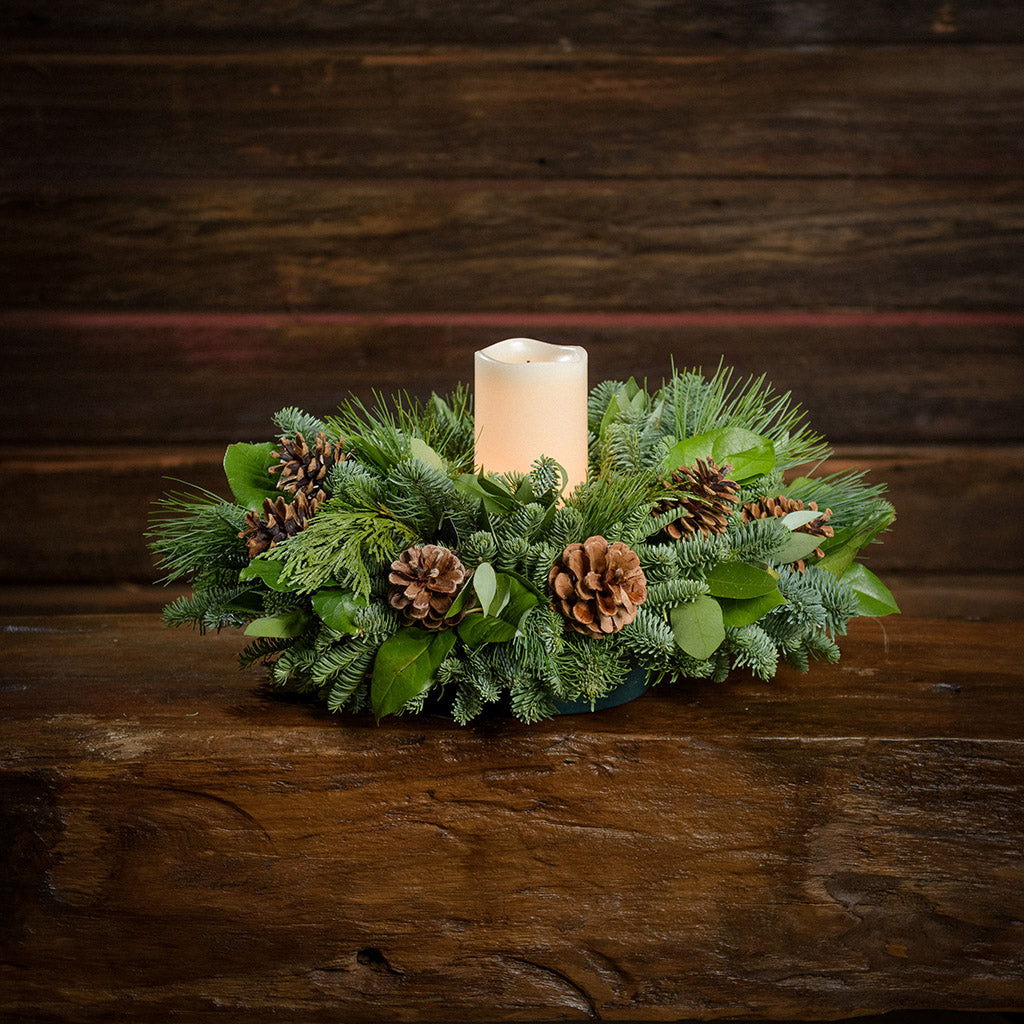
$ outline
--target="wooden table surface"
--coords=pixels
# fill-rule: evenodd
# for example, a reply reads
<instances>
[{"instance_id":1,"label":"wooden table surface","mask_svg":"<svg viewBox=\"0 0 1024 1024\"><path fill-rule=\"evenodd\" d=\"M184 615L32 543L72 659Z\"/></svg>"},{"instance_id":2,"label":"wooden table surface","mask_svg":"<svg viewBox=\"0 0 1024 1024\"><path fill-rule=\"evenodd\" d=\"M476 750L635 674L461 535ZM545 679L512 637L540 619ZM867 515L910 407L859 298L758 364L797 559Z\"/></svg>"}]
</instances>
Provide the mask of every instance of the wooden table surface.
<instances>
[{"instance_id":1,"label":"wooden table surface","mask_svg":"<svg viewBox=\"0 0 1024 1024\"><path fill-rule=\"evenodd\" d=\"M1024 1009L1024 694L1020 624L907 619L855 620L840 663L761 682L737 674L721 686L702 681L664 685L620 709L527 725L497 717L463 729L442 719L339 718L266 688L258 674L235 671L236 634L200 638L161 628L155 615L6 618L0 752L5 876L0 1014L6 1020L126 1020L441 1021L834 1017L911 1008Z\"/></svg>"}]
</instances>

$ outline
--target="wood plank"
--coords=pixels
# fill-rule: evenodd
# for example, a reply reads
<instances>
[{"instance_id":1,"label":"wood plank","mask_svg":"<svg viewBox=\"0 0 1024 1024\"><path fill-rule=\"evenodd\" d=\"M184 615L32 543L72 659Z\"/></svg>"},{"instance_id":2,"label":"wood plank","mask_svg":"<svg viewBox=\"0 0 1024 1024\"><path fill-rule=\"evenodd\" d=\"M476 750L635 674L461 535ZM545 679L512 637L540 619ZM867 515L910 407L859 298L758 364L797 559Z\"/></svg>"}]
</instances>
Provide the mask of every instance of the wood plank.
<instances>
[{"instance_id":1,"label":"wood plank","mask_svg":"<svg viewBox=\"0 0 1024 1024\"><path fill-rule=\"evenodd\" d=\"M1024 101L1024 68L1018 47L949 48L921 47L831 47L651 57L578 54L350 55L325 47L256 53L162 54L6 53L0 63L0 179L61 182L92 177L302 176L363 177L611 178L815 175L835 178L838 193L852 176L1019 176L1024 150L1018 115Z\"/></svg>"},{"instance_id":2,"label":"wood plank","mask_svg":"<svg viewBox=\"0 0 1024 1024\"><path fill-rule=\"evenodd\" d=\"M838 0L781 3L762 0L722 0L699 7L623 0L612 14L604 3L560 0L523 0L512 7L495 0L455 0L409 4L388 0L295 0L242 4L213 0L164 0L158 5L141 5L115 0L65 0L59 5L42 5L36 0L7 0L0 18L0 27L23 36L15 41L19 49L51 43L54 35L72 34L72 47L125 45L137 49L154 39L164 46L167 33L192 47L230 44L266 45L268 31L276 42L312 38L350 49L362 48L415 49L462 46L547 48L560 52L592 47L645 52L693 48L721 50L739 46L780 46L798 44L1004 43L1024 40L1021 20L1013 4L1002 0L976 0L968 5L937 4L932 0L907 0L897 7L877 1L851 6Z\"/></svg>"},{"instance_id":3,"label":"wood plank","mask_svg":"<svg viewBox=\"0 0 1024 1024\"><path fill-rule=\"evenodd\" d=\"M126 451L122 448L65 448L6 455L0 462L0 484L6 491L32 494L32 514L18 520L18 544L0 548L0 582L14 584L104 584L152 582L156 574L144 539L151 503L182 479L227 495L221 464L223 447L149 447ZM1024 571L1024 525L1015 511L1024 506L1024 448L940 448L842 449L822 471L869 468L869 479L886 483L899 515L884 544L872 548L868 561L875 572L1016 574Z\"/></svg>"},{"instance_id":4,"label":"wood plank","mask_svg":"<svg viewBox=\"0 0 1024 1024\"><path fill-rule=\"evenodd\" d=\"M588 349L591 381L634 377L658 383L673 365L714 368L721 358L742 376L766 374L779 391L791 391L807 411L809 422L836 444L1021 443L1024 418L1024 322L1002 326L874 325L870 319L836 327L802 326L744 325L603 326L601 316L582 313L571 322L500 322L460 327L457 314L423 326L393 325L385 317L358 322L308 323L283 317L263 325L210 316L155 317L152 325L47 314L6 318L0 312L0 336L3 340L6 437L11 444L65 444L69 438L104 444L226 443L265 437L277 409L293 404L322 416L333 412L350 391L368 402L374 390L426 397L433 391L444 393L472 377L472 352L504 337L526 335L557 343L582 345Z\"/></svg>"},{"instance_id":5,"label":"wood plank","mask_svg":"<svg viewBox=\"0 0 1024 1024\"><path fill-rule=\"evenodd\" d=\"M0 240L0 301L14 308L219 311L624 311L826 309L1021 311L1024 306L1024 180L758 180L522 182L141 182L6 188L0 195L5 230Z\"/></svg>"},{"instance_id":6,"label":"wood plank","mask_svg":"<svg viewBox=\"0 0 1024 1024\"><path fill-rule=\"evenodd\" d=\"M917 618L1005 621L1024 620L1024 575L964 572L919 574L890 571L885 572L885 580L904 615ZM0 616L135 613L157 616L167 603L189 593L189 587L178 584L164 586L130 583L100 585L55 583L47 585L34 584L0 585Z\"/></svg>"},{"instance_id":7,"label":"wood plank","mask_svg":"<svg viewBox=\"0 0 1024 1024\"><path fill-rule=\"evenodd\" d=\"M804 677L786 670L770 685L747 679L665 686L618 710L525 726L500 718L463 730L440 719L336 722L298 702L276 698L234 672L227 636L197 641L133 616L17 620L4 636L8 652L2 743L8 901L2 934L4 1007L15 1019L377 1021L844 1017L893 1009L1010 1010L1024 1005L1022 799L1024 795L1024 690L1017 650L1003 625L860 621L845 644L844 661Z\"/></svg>"}]
</instances>

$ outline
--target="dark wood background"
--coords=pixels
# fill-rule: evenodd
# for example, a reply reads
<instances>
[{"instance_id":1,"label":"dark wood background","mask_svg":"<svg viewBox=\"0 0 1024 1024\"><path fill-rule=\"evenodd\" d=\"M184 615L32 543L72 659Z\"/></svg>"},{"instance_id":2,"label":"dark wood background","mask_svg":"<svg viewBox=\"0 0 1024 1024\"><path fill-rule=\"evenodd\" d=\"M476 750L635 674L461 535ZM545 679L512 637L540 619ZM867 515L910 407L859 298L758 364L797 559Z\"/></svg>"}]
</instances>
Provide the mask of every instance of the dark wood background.
<instances>
[{"instance_id":1,"label":"dark wood background","mask_svg":"<svg viewBox=\"0 0 1024 1024\"><path fill-rule=\"evenodd\" d=\"M0 13L0 284L5 446L0 465L8 505L0 575L7 610L153 610L162 600L143 538L147 508L171 475L219 488L219 458L226 442L268 437L271 412L290 403L326 414L347 394L403 388L421 396L471 377L473 350L517 333L589 347L592 377L660 376L675 363L713 367L720 358L794 392L837 447L836 465L864 464L889 485L901 519L871 561L912 614L1006 618L1022 614L1024 246L1024 23L1017 0L846 4L833 0L717 3L428 0L414 4L364 0L166 0L158 4L119 0L6 0Z\"/></svg>"}]
</instances>

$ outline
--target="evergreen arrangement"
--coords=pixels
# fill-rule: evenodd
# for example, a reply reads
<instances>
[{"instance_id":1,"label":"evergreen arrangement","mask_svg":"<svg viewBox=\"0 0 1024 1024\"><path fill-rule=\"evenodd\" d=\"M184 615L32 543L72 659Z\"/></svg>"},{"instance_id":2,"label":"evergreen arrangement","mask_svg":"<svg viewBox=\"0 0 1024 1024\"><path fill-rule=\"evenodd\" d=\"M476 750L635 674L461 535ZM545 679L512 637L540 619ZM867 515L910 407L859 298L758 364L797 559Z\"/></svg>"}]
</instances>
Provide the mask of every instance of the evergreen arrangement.
<instances>
[{"instance_id":1,"label":"evergreen arrangement","mask_svg":"<svg viewBox=\"0 0 1024 1024\"><path fill-rule=\"evenodd\" d=\"M498 702L526 723L552 715L564 702L600 700L639 666L656 682L689 677L723 680L735 669L770 679L781 661L806 671L814 658L835 661L850 617L898 612L889 590L856 558L895 518L882 486L866 484L860 472L790 478L795 467L821 463L831 453L824 439L810 430L799 407L761 378L739 381L729 368L711 374L675 371L656 391L631 381L605 381L589 393L589 479L566 494L564 470L551 458L540 457L526 475L475 472L473 408L466 388L424 402L379 396L371 408L354 399L325 420L290 407L275 415L276 441L229 445L223 462L233 501L194 487L168 494L157 503L150 538L166 582L187 579L193 593L166 606L164 622L200 630L242 627L250 641L240 655L241 665L266 664L271 682L310 694L333 711L370 709L378 717L443 707L462 725Z\"/></svg>"}]
</instances>

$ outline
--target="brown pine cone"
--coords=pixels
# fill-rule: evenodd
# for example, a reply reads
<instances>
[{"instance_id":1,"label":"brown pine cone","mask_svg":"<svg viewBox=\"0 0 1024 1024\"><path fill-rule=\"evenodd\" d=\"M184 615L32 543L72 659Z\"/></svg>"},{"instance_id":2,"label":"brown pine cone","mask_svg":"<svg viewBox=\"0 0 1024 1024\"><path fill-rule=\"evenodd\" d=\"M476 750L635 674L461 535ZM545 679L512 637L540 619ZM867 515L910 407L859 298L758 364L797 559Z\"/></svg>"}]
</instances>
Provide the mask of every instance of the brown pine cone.
<instances>
[{"instance_id":1,"label":"brown pine cone","mask_svg":"<svg viewBox=\"0 0 1024 1024\"><path fill-rule=\"evenodd\" d=\"M739 485L725 476L733 468L726 462L720 469L712 459L696 459L693 466L680 466L668 479L662 478L658 481L665 489L675 493L654 507L652 514L656 516L678 509L681 516L664 528L664 533L676 541L696 534L717 535L725 533L733 505L738 504Z\"/></svg>"},{"instance_id":2,"label":"brown pine cone","mask_svg":"<svg viewBox=\"0 0 1024 1024\"><path fill-rule=\"evenodd\" d=\"M278 489L294 492L303 492L313 497L319 490L330 469L346 458L340 442L332 444L328 442L325 433L321 431L317 436L311 449L301 432L297 432L293 441L282 436L279 451L274 451L270 454L279 460L279 464L269 468L271 473L279 472Z\"/></svg>"},{"instance_id":3,"label":"brown pine cone","mask_svg":"<svg viewBox=\"0 0 1024 1024\"><path fill-rule=\"evenodd\" d=\"M438 545L411 546L391 565L389 602L400 614L404 622L429 629L442 630L458 624L466 614L464 610L446 620L447 613L471 574L454 552Z\"/></svg>"},{"instance_id":4,"label":"brown pine cone","mask_svg":"<svg viewBox=\"0 0 1024 1024\"><path fill-rule=\"evenodd\" d=\"M275 501L265 498L263 504L263 519L258 511L250 511L245 518L247 528L237 535L247 541L249 557L254 557L304 529L308 521L315 513L323 497L323 492L319 492L317 497L311 498L300 492L290 504L282 496Z\"/></svg>"},{"instance_id":5,"label":"brown pine cone","mask_svg":"<svg viewBox=\"0 0 1024 1024\"><path fill-rule=\"evenodd\" d=\"M746 522L764 518L781 518L793 511L818 511L817 503L812 501L806 507L801 500L779 496L745 504L742 508L742 519ZM834 528L827 524L832 515L832 509L826 509L821 516L798 528L793 532L801 532L824 538L831 538L834 534ZM791 563L796 570L803 573L806 567L806 560L801 559ZM819 559L825 554L819 546L811 553Z\"/></svg>"},{"instance_id":6,"label":"brown pine cone","mask_svg":"<svg viewBox=\"0 0 1024 1024\"><path fill-rule=\"evenodd\" d=\"M598 638L617 632L633 621L646 596L646 579L636 553L622 542L609 543L604 537L594 536L581 543L573 543L566 547L560 560L553 565L549 574L549 589L555 597L553 607L563 615L573 630L587 636Z\"/></svg>"}]
</instances>

